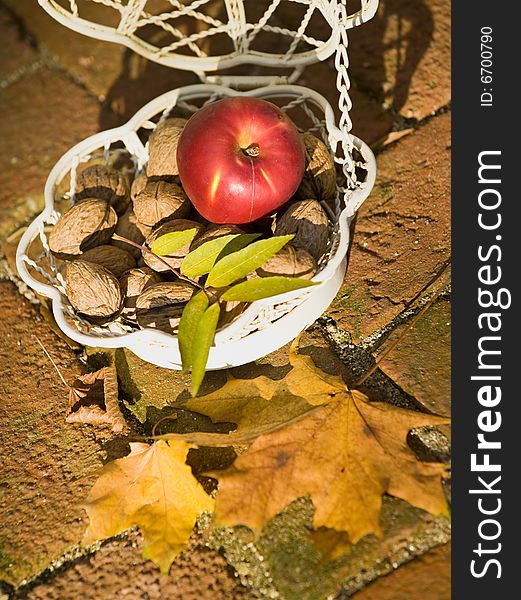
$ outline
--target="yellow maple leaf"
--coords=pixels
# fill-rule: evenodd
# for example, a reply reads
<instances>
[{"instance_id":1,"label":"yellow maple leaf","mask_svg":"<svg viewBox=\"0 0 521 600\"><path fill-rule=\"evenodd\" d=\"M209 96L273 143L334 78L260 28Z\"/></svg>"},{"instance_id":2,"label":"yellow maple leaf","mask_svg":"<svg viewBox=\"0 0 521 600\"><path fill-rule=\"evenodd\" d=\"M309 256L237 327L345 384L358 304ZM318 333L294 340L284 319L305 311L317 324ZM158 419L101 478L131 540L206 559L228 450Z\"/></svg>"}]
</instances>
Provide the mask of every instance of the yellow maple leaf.
<instances>
[{"instance_id":1,"label":"yellow maple leaf","mask_svg":"<svg viewBox=\"0 0 521 600\"><path fill-rule=\"evenodd\" d=\"M213 510L214 502L194 477L190 468L185 462L190 445L182 441L169 442L159 441L151 445L140 443L130 443L130 455L106 464L88 496L85 508L90 522L82 541L86 546L96 540L111 537L135 525L140 528L144 539L144 557L153 560L160 568L163 573L167 573L176 554L184 549L193 530L197 518L200 513Z\"/></svg>"},{"instance_id":2,"label":"yellow maple leaf","mask_svg":"<svg viewBox=\"0 0 521 600\"><path fill-rule=\"evenodd\" d=\"M209 416L215 422L234 422L238 427L230 434L189 434L185 438L202 445L234 444L252 440L260 435L277 429L299 419L304 415L313 411L315 406L332 400L346 392L346 386L341 377L327 374L316 367L309 356L297 353L297 345L293 344L290 351L290 363L292 368L281 380L272 380L265 376L259 376L253 379L239 379L229 375L226 385L204 396L192 398L181 405L183 408ZM168 434L164 439L170 439Z\"/></svg>"},{"instance_id":3,"label":"yellow maple leaf","mask_svg":"<svg viewBox=\"0 0 521 600\"><path fill-rule=\"evenodd\" d=\"M441 483L444 464L419 462L405 441L410 430L422 426L446 423L446 419L413 411L400 409L386 403L372 403L360 392L346 390L341 398L325 404L298 421L258 438L227 470L211 473L220 481L216 505L216 522L229 525L242 524L259 531L267 521L297 497L309 495L315 507L314 524L316 529L323 527L346 532L353 543L368 533L380 533L379 520L382 496L386 492L434 514L447 513L447 506Z\"/></svg>"}]
</instances>

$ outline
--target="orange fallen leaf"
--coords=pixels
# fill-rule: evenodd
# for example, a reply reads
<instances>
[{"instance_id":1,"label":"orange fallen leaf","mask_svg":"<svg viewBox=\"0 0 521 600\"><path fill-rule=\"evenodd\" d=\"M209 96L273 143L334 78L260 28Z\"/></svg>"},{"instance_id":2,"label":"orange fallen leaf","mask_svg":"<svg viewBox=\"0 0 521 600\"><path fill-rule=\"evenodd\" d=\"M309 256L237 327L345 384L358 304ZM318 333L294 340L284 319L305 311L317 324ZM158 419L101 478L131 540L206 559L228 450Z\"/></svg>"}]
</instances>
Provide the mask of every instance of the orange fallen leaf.
<instances>
[{"instance_id":1,"label":"orange fallen leaf","mask_svg":"<svg viewBox=\"0 0 521 600\"><path fill-rule=\"evenodd\" d=\"M321 527L310 532L310 538L312 543L320 552L325 559L330 560L334 560L347 553L351 550L352 546L346 533L347 532L341 532L331 529Z\"/></svg>"},{"instance_id":2,"label":"orange fallen leaf","mask_svg":"<svg viewBox=\"0 0 521 600\"><path fill-rule=\"evenodd\" d=\"M214 502L198 482L185 462L190 445L181 441L172 442L158 441L151 445L140 443L130 443L131 452L128 456L106 464L88 496L85 508L89 517L89 525L84 535L83 544L87 545L97 540L114 536L135 525L140 528L144 539L144 557L152 560L158 565L163 573L167 573L177 553L185 548L199 515L205 511L212 511Z\"/></svg>"},{"instance_id":3,"label":"orange fallen leaf","mask_svg":"<svg viewBox=\"0 0 521 600\"><path fill-rule=\"evenodd\" d=\"M434 514L447 513L447 506L441 482L444 464L419 462L406 442L408 432L416 427L446 423L447 419L402 409L383 403L371 403L362 393L345 391L343 397L320 407L298 421L274 432L260 436L227 470L210 473L220 481L216 505L216 522L228 525L243 524L259 532L266 522L296 498L309 495L315 507L314 529L322 527L347 532L352 544L368 533L380 533L379 517L383 493L388 493Z\"/></svg>"}]
</instances>

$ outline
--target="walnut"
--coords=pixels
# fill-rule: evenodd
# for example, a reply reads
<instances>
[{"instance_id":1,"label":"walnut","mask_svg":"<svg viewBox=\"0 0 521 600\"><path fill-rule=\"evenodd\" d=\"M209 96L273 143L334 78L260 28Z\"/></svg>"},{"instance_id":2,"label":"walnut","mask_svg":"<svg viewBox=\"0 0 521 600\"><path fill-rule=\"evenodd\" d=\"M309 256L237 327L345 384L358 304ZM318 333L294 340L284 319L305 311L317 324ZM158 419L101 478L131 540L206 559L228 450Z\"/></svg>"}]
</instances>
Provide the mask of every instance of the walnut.
<instances>
[{"instance_id":1,"label":"walnut","mask_svg":"<svg viewBox=\"0 0 521 600\"><path fill-rule=\"evenodd\" d=\"M222 224L220 225L212 225L200 236L193 240L190 247L190 251L194 250L205 243L224 236L231 235L242 234L245 232L235 225Z\"/></svg>"},{"instance_id":2,"label":"walnut","mask_svg":"<svg viewBox=\"0 0 521 600\"><path fill-rule=\"evenodd\" d=\"M149 158L147 168L147 174L149 177L156 176L173 176L179 174L176 157L178 140L187 120L180 118L169 118L157 125L157 126L150 136L148 146Z\"/></svg>"},{"instance_id":3,"label":"walnut","mask_svg":"<svg viewBox=\"0 0 521 600\"><path fill-rule=\"evenodd\" d=\"M136 197L145 187L148 181L147 174L143 171L137 175L134 179L131 186L130 191L130 196L132 201L134 201Z\"/></svg>"},{"instance_id":4,"label":"walnut","mask_svg":"<svg viewBox=\"0 0 521 600\"><path fill-rule=\"evenodd\" d=\"M303 133L302 138L305 146L306 160L306 168L303 179L297 191L297 195L303 199L313 198L331 203L335 200L337 190L336 183L336 170L334 161L330 152L324 143L312 134L308 133Z\"/></svg>"},{"instance_id":5,"label":"walnut","mask_svg":"<svg viewBox=\"0 0 521 600\"><path fill-rule=\"evenodd\" d=\"M49 245L52 252L62 258L68 258L77 255L90 248L107 243L110 239L116 226L117 216L113 208L105 201L98 199L85 199L76 204L62 216L53 228L49 236Z\"/></svg>"},{"instance_id":6,"label":"walnut","mask_svg":"<svg viewBox=\"0 0 521 600\"><path fill-rule=\"evenodd\" d=\"M136 321L136 303L137 299L145 289L157 283L161 282L160 276L150 268L145 267L134 268L127 271L119 278L119 282L124 298L121 316L128 321Z\"/></svg>"},{"instance_id":7,"label":"walnut","mask_svg":"<svg viewBox=\"0 0 521 600\"><path fill-rule=\"evenodd\" d=\"M156 284L149 287L137 298L136 305L136 312L138 324L142 327L152 327L170 333L176 333L184 307L195 291L195 287L188 283L177 281L179 282L165 282Z\"/></svg>"},{"instance_id":8,"label":"walnut","mask_svg":"<svg viewBox=\"0 0 521 600\"><path fill-rule=\"evenodd\" d=\"M298 277L298 278L311 279L317 271L317 265L314 258L306 250L294 246L290 244L286 244L283 248L256 270L257 275L261 277L277 276Z\"/></svg>"},{"instance_id":9,"label":"walnut","mask_svg":"<svg viewBox=\"0 0 521 600\"><path fill-rule=\"evenodd\" d=\"M117 279L112 273L102 266L82 260L77 260L67 265L65 274L66 284L66 294L71 304L75 310L97 322L105 322L115 318L121 307L123 299L121 290Z\"/></svg>"},{"instance_id":10,"label":"walnut","mask_svg":"<svg viewBox=\"0 0 521 600\"><path fill-rule=\"evenodd\" d=\"M277 217L277 222L274 233L278 236L281 235L296 234L291 243L293 246L307 250L313 257L318 262L326 251L329 237L329 227L327 215L317 200L303 200L290 205L281 217Z\"/></svg>"},{"instance_id":11,"label":"walnut","mask_svg":"<svg viewBox=\"0 0 521 600\"><path fill-rule=\"evenodd\" d=\"M111 272L118 278L126 271L136 266L136 261L130 253L120 248L110 245L102 245L91 249L82 254L80 258L85 261L97 264L103 266Z\"/></svg>"},{"instance_id":12,"label":"walnut","mask_svg":"<svg viewBox=\"0 0 521 600\"><path fill-rule=\"evenodd\" d=\"M142 245L148 235L150 235L152 228L141 223L137 219L133 211L129 208L123 215L119 217L116 227L115 233L136 243ZM123 249L132 254L133 254L137 260L141 255L141 250L132 246L125 242L115 240L111 242L113 245Z\"/></svg>"},{"instance_id":13,"label":"walnut","mask_svg":"<svg viewBox=\"0 0 521 600\"><path fill-rule=\"evenodd\" d=\"M176 231L183 231L195 228L197 231L196 236L192 239L196 239L204 230L204 226L197 222L184 219L177 219L165 223L151 233L146 239L146 245L149 249L155 239L165 234ZM188 253L190 249L190 242L171 255L161 257L171 266L178 269L183 259ZM146 264L155 271L162 272L169 270L163 262L149 252L143 251L142 255Z\"/></svg>"},{"instance_id":14,"label":"walnut","mask_svg":"<svg viewBox=\"0 0 521 600\"><path fill-rule=\"evenodd\" d=\"M165 220L187 217L191 209L191 205L189 200L182 187L175 183L159 180L161 181L149 181L144 188L136 197L133 203L133 210L138 220L142 223L149 226L155 226Z\"/></svg>"},{"instance_id":15,"label":"walnut","mask_svg":"<svg viewBox=\"0 0 521 600\"><path fill-rule=\"evenodd\" d=\"M130 200L129 193L129 187L127 179L122 173L115 169L102 165L94 165L84 169L77 177L76 186L76 199L79 200L86 198L96 198L107 201L115 210L117 214L122 214L128 206Z\"/></svg>"}]
</instances>

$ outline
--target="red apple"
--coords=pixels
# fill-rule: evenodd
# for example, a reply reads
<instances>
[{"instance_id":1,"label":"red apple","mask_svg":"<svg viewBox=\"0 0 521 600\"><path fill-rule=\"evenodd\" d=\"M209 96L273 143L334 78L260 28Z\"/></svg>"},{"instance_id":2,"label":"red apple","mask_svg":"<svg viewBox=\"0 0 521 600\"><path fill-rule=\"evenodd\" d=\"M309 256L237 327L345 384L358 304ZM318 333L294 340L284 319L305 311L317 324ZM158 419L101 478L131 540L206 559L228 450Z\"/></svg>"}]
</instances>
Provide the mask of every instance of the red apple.
<instances>
[{"instance_id":1,"label":"red apple","mask_svg":"<svg viewBox=\"0 0 521 600\"><path fill-rule=\"evenodd\" d=\"M302 140L295 126L285 113L272 103L263 100L247 97L234 97L220 100L204 107L193 115L186 124L179 139L177 149L177 163L182 184L186 193L199 213L211 222L236 224L247 223L272 213L289 199L298 188L305 170L305 152Z\"/></svg>"}]
</instances>

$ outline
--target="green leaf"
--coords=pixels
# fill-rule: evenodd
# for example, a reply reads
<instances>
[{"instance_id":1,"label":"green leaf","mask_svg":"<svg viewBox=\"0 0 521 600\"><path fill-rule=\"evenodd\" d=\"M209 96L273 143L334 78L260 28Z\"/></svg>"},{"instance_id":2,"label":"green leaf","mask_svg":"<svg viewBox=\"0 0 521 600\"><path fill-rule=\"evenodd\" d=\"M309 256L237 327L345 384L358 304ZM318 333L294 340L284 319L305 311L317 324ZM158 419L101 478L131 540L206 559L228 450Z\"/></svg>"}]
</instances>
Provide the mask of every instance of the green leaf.
<instances>
[{"instance_id":1,"label":"green leaf","mask_svg":"<svg viewBox=\"0 0 521 600\"><path fill-rule=\"evenodd\" d=\"M151 246L151 251L158 256L167 256L172 254L193 240L197 231L196 227L188 230L170 232L161 236L154 240Z\"/></svg>"},{"instance_id":2,"label":"green leaf","mask_svg":"<svg viewBox=\"0 0 521 600\"><path fill-rule=\"evenodd\" d=\"M206 242L188 254L184 259L181 265L181 273L189 277L193 278L210 272L216 262L221 258L246 246L252 241L257 238L261 234L230 234Z\"/></svg>"},{"instance_id":3,"label":"green leaf","mask_svg":"<svg viewBox=\"0 0 521 600\"><path fill-rule=\"evenodd\" d=\"M213 342L220 311L219 303L214 303L208 307L200 319L196 330L194 336L192 348L192 396L196 396L200 386L204 378L210 348Z\"/></svg>"},{"instance_id":4,"label":"green leaf","mask_svg":"<svg viewBox=\"0 0 521 600\"><path fill-rule=\"evenodd\" d=\"M293 235L285 235L258 241L253 243L239 251L229 255L218 261L209 274L207 281L207 286L212 286L217 288L226 286L244 277L249 273L257 269L276 253L288 242L295 236Z\"/></svg>"},{"instance_id":5,"label":"green leaf","mask_svg":"<svg viewBox=\"0 0 521 600\"><path fill-rule=\"evenodd\" d=\"M317 284L306 279L278 276L272 276L274 277L258 278L240 283L227 290L222 296L222 300L231 301L251 302L284 293L294 290L315 285Z\"/></svg>"},{"instance_id":6,"label":"green leaf","mask_svg":"<svg viewBox=\"0 0 521 600\"><path fill-rule=\"evenodd\" d=\"M179 325L178 332L178 339L182 362L183 372L187 372L192 364L192 353L194 334L203 315L208 306L208 297L204 291L198 291L189 301L183 311Z\"/></svg>"}]
</instances>

